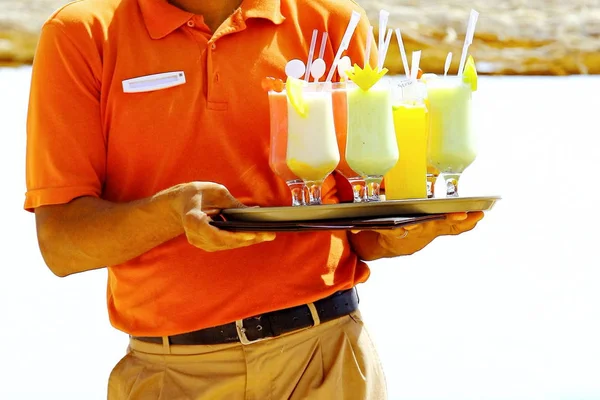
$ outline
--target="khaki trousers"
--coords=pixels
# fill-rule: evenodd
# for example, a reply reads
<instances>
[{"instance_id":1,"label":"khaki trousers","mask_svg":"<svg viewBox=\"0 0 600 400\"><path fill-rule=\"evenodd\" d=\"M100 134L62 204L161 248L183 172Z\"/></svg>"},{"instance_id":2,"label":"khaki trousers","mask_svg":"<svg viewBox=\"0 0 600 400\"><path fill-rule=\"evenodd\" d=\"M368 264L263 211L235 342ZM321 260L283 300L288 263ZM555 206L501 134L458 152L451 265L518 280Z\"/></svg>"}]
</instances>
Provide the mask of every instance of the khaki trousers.
<instances>
[{"instance_id":1,"label":"khaki trousers","mask_svg":"<svg viewBox=\"0 0 600 400\"><path fill-rule=\"evenodd\" d=\"M247 345L238 344L179 346L159 345L131 339L128 353L114 368L109 378L108 400L221 400L284 400L288 399L343 400L386 400L386 385L378 356L360 317L359 311L350 315L310 328Z\"/></svg>"}]
</instances>

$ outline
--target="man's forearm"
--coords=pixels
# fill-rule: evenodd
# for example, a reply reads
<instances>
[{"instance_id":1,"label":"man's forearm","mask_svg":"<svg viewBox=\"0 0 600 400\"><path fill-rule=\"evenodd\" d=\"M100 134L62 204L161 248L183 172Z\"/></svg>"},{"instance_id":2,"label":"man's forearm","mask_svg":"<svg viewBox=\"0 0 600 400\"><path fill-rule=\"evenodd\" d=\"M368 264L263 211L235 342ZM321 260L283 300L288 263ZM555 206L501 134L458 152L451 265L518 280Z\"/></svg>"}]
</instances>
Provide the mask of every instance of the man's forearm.
<instances>
[{"instance_id":1,"label":"man's forearm","mask_svg":"<svg viewBox=\"0 0 600 400\"><path fill-rule=\"evenodd\" d=\"M39 244L43 256L50 269L58 276L62 276L122 263L134 258L155 247L183 233L180 213L175 209L177 198L184 185L180 185L166 190L148 198L128 203L115 203L92 197L78 198L67 204L46 206L36 209L36 218Z\"/></svg>"}]
</instances>

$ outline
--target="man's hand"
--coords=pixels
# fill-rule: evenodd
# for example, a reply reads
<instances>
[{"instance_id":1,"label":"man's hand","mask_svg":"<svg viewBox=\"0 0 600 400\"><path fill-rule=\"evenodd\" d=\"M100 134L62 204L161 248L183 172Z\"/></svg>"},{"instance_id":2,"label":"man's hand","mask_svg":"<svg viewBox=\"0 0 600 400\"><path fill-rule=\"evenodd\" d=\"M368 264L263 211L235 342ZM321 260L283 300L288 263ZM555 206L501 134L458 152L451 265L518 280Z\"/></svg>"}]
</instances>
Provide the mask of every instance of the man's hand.
<instances>
[{"instance_id":1,"label":"man's hand","mask_svg":"<svg viewBox=\"0 0 600 400\"><path fill-rule=\"evenodd\" d=\"M224 186L215 183L205 182L194 182L185 185L182 189L178 201L178 205L183 228L189 243L205 251L210 252L244 247L275 239L275 234L271 232L230 232L222 230L210 225L211 215L218 214L219 210L230 208L241 208L245 206L232 196Z\"/></svg>"},{"instance_id":2,"label":"man's hand","mask_svg":"<svg viewBox=\"0 0 600 400\"><path fill-rule=\"evenodd\" d=\"M392 230L385 230L353 232L350 239L354 249L362 260L373 260L381 258L412 254L422 249L439 236L450 235L456 235L473 229L483 217L483 212L476 212L447 214L445 219L429 221Z\"/></svg>"}]
</instances>

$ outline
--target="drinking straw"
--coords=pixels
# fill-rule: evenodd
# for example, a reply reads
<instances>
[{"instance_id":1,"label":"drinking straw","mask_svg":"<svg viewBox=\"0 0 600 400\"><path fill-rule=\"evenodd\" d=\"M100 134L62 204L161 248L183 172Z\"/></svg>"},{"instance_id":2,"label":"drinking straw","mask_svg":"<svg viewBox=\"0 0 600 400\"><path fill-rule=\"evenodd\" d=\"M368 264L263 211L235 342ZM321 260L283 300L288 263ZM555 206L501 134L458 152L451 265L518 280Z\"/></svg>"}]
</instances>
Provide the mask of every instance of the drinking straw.
<instances>
[{"instance_id":1,"label":"drinking straw","mask_svg":"<svg viewBox=\"0 0 600 400\"><path fill-rule=\"evenodd\" d=\"M325 62L323 58L325 50L326 43L328 36L328 32L323 32L318 58L312 62L311 67L310 75L314 78L314 82L318 82L320 78L324 75L326 68Z\"/></svg>"},{"instance_id":2,"label":"drinking straw","mask_svg":"<svg viewBox=\"0 0 600 400\"><path fill-rule=\"evenodd\" d=\"M326 43L328 38L328 34L327 32L323 32L322 40L321 41L321 45L319 53L319 58L322 59L323 59L326 46Z\"/></svg>"},{"instance_id":3,"label":"drinking straw","mask_svg":"<svg viewBox=\"0 0 600 400\"><path fill-rule=\"evenodd\" d=\"M314 54L318 32L318 30L314 29L309 50L308 59L306 65L306 70L304 80L308 82L310 75L310 71Z\"/></svg>"},{"instance_id":4,"label":"drinking straw","mask_svg":"<svg viewBox=\"0 0 600 400\"><path fill-rule=\"evenodd\" d=\"M412 53L411 68L411 81L413 81L417 79L420 61L421 55L421 51L413 51Z\"/></svg>"},{"instance_id":5,"label":"drinking straw","mask_svg":"<svg viewBox=\"0 0 600 400\"><path fill-rule=\"evenodd\" d=\"M449 70L451 64L452 58L452 52L449 52L446 59L444 69L444 76L447 76L447 74Z\"/></svg>"},{"instance_id":6,"label":"drinking straw","mask_svg":"<svg viewBox=\"0 0 600 400\"><path fill-rule=\"evenodd\" d=\"M479 14L478 12L472 9L469 17L467 29L465 37L465 41L463 47L458 72L458 76L461 76L463 72L468 52L468 48L473 40L475 29Z\"/></svg>"},{"instance_id":7,"label":"drinking straw","mask_svg":"<svg viewBox=\"0 0 600 400\"><path fill-rule=\"evenodd\" d=\"M374 26L370 25L369 30L366 41L365 56L364 61L363 68L366 68L369 63L372 44L373 38L373 27Z\"/></svg>"},{"instance_id":8,"label":"drinking straw","mask_svg":"<svg viewBox=\"0 0 600 400\"><path fill-rule=\"evenodd\" d=\"M335 56L325 82L330 83L337 68L337 65L341 57L343 52L347 49L351 38L355 31L361 16L357 11L353 11L348 25L341 42L337 52Z\"/></svg>"},{"instance_id":9,"label":"drinking straw","mask_svg":"<svg viewBox=\"0 0 600 400\"><path fill-rule=\"evenodd\" d=\"M385 37L383 47L382 56L378 63L378 68L379 70L383 69L384 64L389 46L391 39L391 38L393 31L392 29L388 29L388 31Z\"/></svg>"},{"instance_id":10,"label":"drinking straw","mask_svg":"<svg viewBox=\"0 0 600 400\"><path fill-rule=\"evenodd\" d=\"M395 28L397 29L395 31L399 46L402 60L403 67L407 78L411 77L410 76L407 57L402 38L401 32L399 28Z\"/></svg>"},{"instance_id":11,"label":"drinking straw","mask_svg":"<svg viewBox=\"0 0 600 400\"><path fill-rule=\"evenodd\" d=\"M382 59L384 58L383 54L387 24L390 13L382 9L379 15L379 30L378 53L378 66L382 64Z\"/></svg>"}]
</instances>

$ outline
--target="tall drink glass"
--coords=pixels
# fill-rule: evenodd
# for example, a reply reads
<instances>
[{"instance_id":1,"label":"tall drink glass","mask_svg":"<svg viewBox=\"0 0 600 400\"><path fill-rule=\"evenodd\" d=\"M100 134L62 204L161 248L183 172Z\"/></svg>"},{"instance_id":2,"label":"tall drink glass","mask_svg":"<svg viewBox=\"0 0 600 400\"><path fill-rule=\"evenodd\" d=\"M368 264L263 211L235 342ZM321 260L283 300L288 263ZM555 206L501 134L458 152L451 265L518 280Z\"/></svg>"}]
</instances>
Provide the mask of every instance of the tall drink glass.
<instances>
[{"instance_id":1,"label":"tall drink glass","mask_svg":"<svg viewBox=\"0 0 600 400\"><path fill-rule=\"evenodd\" d=\"M286 160L287 144L288 122L288 116L287 99L285 91L281 92L270 90L268 93L270 112L270 151L269 162L271 169L274 173L285 181L291 192L292 202L292 206L297 206L304 205L308 194L303 180L294 174L287 165Z\"/></svg>"},{"instance_id":2,"label":"tall drink glass","mask_svg":"<svg viewBox=\"0 0 600 400\"><path fill-rule=\"evenodd\" d=\"M389 81L380 81L366 91L352 83L348 83L347 99L348 103L348 126L346 152L346 160L351 169L359 173L365 181L367 190L366 201L379 201L380 185L384 175L395 165L398 160L399 154L395 135L392 111L391 88Z\"/></svg>"},{"instance_id":3,"label":"tall drink glass","mask_svg":"<svg viewBox=\"0 0 600 400\"><path fill-rule=\"evenodd\" d=\"M430 118L430 125L428 141L428 156L429 164L438 170L446 183L446 197L458 197L458 182L461 174L476 159L476 143L471 121L472 99L472 91L470 85L463 82L462 78L453 76L434 79L427 82L427 88Z\"/></svg>"},{"instance_id":4,"label":"tall drink glass","mask_svg":"<svg viewBox=\"0 0 600 400\"><path fill-rule=\"evenodd\" d=\"M336 170L346 178L350 184L353 190L353 202L358 203L364 201L366 192L365 187L365 182L362 176L350 168L346 160L345 152L347 141L348 122L347 89L347 82L332 83L332 93L334 120L336 133L340 155L340 161Z\"/></svg>"},{"instance_id":5,"label":"tall drink glass","mask_svg":"<svg viewBox=\"0 0 600 400\"><path fill-rule=\"evenodd\" d=\"M393 94L394 99L393 111L394 125L400 158L397 163L385 176L385 192L387 200L393 200L423 198L427 198L427 121L428 113L424 102L426 95L426 88L424 83L408 79L400 82L394 89Z\"/></svg>"},{"instance_id":6,"label":"tall drink glass","mask_svg":"<svg viewBox=\"0 0 600 400\"><path fill-rule=\"evenodd\" d=\"M288 97L287 102L288 120L286 164L293 173L304 181L309 193L308 204L321 204L321 187L324 180L338 165L340 158L336 136L334 120L331 84L321 83L303 84L301 92L302 100L305 110L304 114L299 113Z\"/></svg>"}]
</instances>

